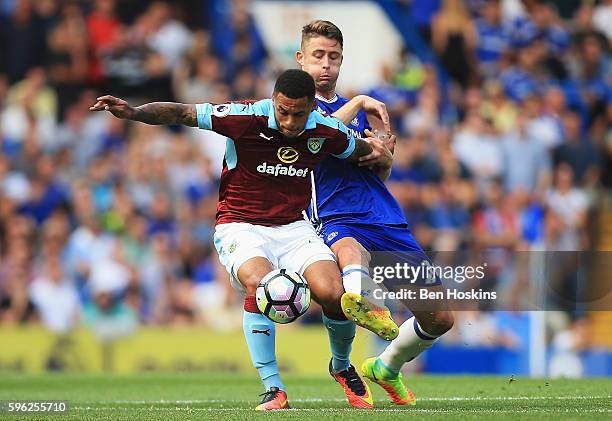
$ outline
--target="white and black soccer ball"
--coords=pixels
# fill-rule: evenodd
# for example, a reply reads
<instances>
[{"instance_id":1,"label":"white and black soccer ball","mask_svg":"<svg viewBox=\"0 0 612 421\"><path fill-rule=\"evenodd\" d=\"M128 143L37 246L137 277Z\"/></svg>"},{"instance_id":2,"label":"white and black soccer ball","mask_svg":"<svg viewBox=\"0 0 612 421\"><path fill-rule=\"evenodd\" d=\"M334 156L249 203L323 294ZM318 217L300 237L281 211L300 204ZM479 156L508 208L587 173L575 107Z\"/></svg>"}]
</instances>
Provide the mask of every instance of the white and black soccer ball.
<instances>
[{"instance_id":1,"label":"white and black soccer ball","mask_svg":"<svg viewBox=\"0 0 612 421\"><path fill-rule=\"evenodd\" d=\"M256 300L258 308L263 314L276 323L284 324L292 322L307 311L310 305L310 291L306 279L299 274L285 269L278 269L270 272L261 280L256 290Z\"/></svg>"}]
</instances>

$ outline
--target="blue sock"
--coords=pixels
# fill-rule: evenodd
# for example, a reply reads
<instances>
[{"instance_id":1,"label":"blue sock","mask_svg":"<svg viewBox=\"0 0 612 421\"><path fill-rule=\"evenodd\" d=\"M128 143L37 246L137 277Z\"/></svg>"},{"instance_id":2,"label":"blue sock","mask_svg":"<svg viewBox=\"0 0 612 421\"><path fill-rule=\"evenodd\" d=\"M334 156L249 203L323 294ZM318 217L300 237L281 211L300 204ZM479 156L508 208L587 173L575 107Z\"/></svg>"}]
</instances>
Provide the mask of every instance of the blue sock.
<instances>
[{"instance_id":1,"label":"blue sock","mask_svg":"<svg viewBox=\"0 0 612 421\"><path fill-rule=\"evenodd\" d=\"M266 391L273 387L277 387L282 390L286 390L284 385L281 380L275 354L275 327L274 323L262 314L245 310L243 314L243 329L252 361L260 376Z\"/></svg>"},{"instance_id":2,"label":"blue sock","mask_svg":"<svg viewBox=\"0 0 612 421\"><path fill-rule=\"evenodd\" d=\"M332 357L332 368L334 372L340 372L349 368L350 364L349 356L352 348L352 343L354 339L356 331L356 326L352 321L346 320L341 321L328 318L328 317L323 314L322 319L328 333Z\"/></svg>"}]
</instances>

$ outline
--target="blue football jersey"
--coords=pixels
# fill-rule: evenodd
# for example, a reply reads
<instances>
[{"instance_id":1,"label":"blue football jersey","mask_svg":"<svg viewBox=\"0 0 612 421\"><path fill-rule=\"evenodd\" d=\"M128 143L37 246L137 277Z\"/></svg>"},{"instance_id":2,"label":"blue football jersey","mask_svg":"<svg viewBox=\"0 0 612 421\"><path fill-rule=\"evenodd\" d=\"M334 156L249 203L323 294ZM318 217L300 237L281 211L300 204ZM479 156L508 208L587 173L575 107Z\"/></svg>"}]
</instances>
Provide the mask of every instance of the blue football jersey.
<instances>
[{"instance_id":1,"label":"blue football jersey","mask_svg":"<svg viewBox=\"0 0 612 421\"><path fill-rule=\"evenodd\" d=\"M342 220L347 222L363 224L388 224L397 225L406 223L402 209L381 180L373 171L330 156L322 161L314 172L313 201L308 212L311 219L320 220ZM349 100L337 95L330 100L317 96L317 110L323 113L332 114L344 105ZM354 137L365 138L364 129L371 129L364 111L360 111L348 126L348 130Z\"/></svg>"},{"instance_id":2,"label":"blue football jersey","mask_svg":"<svg viewBox=\"0 0 612 421\"><path fill-rule=\"evenodd\" d=\"M483 19L479 19L476 23L478 34L478 42L477 55L479 60L486 63L498 61L504 52L510 45L511 39L511 35L507 29L503 25L495 26L491 25Z\"/></svg>"}]
</instances>

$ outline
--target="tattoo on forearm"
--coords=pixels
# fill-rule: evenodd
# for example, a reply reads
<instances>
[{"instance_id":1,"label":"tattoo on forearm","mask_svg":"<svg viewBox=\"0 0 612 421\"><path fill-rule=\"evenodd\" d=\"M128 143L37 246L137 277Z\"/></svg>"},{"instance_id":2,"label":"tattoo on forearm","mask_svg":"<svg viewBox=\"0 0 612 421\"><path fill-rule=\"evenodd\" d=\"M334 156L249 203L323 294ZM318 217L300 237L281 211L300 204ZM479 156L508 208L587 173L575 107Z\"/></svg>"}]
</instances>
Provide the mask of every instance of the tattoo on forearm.
<instances>
[{"instance_id":1,"label":"tattoo on forearm","mask_svg":"<svg viewBox=\"0 0 612 421\"><path fill-rule=\"evenodd\" d=\"M136 113L132 119L154 125L180 124L194 127L197 126L197 119L195 105L166 102L153 102L135 108Z\"/></svg>"}]
</instances>

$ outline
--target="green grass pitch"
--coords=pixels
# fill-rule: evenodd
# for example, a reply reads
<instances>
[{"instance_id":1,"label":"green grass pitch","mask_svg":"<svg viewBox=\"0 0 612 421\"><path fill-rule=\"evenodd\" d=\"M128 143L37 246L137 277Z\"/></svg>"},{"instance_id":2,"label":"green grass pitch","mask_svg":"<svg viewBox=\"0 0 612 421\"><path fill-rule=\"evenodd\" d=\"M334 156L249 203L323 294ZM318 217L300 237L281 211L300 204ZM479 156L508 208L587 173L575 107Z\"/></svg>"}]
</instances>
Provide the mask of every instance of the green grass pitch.
<instances>
[{"instance_id":1,"label":"green grass pitch","mask_svg":"<svg viewBox=\"0 0 612 421\"><path fill-rule=\"evenodd\" d=\"M418 399L417 407L398 407L389 402L383 390L376 385L370 385L376 403L376 410L357 410L349 408L338 385L330 378L301 378L285 376L291 410L257 414L253 409L259 402L260 384L256 378L225 374L148 374L124 376L102 375L0 375L0 400L31 399L42 400L51 399L70 400L70 409L67 415L26 417L0 414L0 419L14 420L25 419L58 420L125 420L250 419L318 419L325 417L335 420L376 420L399 419L422 420L472 420L493 419L500 420L563 419L612 420L612 379L552 380L518 378L514 381L501 377L467 377L417 376L409 378L408 382Z\"/></svg>"}]
</instances>

